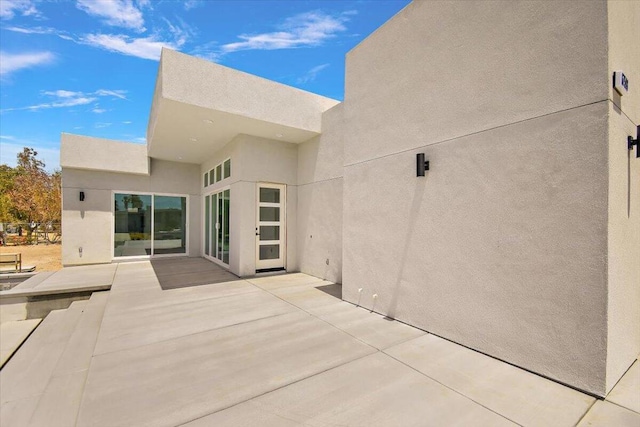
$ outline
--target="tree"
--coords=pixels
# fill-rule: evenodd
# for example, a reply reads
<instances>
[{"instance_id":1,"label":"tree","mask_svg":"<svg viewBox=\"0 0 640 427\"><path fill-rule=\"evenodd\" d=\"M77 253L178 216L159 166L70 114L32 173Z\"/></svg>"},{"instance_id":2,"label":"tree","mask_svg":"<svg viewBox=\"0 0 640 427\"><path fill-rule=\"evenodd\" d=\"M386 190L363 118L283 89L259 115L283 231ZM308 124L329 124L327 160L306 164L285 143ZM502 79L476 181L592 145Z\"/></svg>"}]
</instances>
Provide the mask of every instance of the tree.
<instances>
[{"instance_id":1,"label":"tree","mask_svg":"<svg viewBox=\"0 0 640 427\"><path fill-rule=\"evenodd\" d=\"M16 212L11 199L10 193L14 186L14 180L17 173L14 168L4 164L0 165L0 222L12 222L17 220Z\"/></svg>"},{"instance_id":2,"label":"tree","mask_svg":"<svg viewBox=\"0 0 640 427\"><path fill-rule=\"evenodd\" d=\"M2 192L9 197L0 199L0 203L6 203L6 206L0 206L0 214L5 215L5 210L7 220L14 220L31 223L32 222L48 224L61 221L61 177L60 172L49 174L45 169L45 163L37 158L37 153L34 149L25 147L22 152L17 155L17 166L11 170L10 166L2 165L0 172L0 186L5 186L8 190Z\"/></svg>"}]
</instances>

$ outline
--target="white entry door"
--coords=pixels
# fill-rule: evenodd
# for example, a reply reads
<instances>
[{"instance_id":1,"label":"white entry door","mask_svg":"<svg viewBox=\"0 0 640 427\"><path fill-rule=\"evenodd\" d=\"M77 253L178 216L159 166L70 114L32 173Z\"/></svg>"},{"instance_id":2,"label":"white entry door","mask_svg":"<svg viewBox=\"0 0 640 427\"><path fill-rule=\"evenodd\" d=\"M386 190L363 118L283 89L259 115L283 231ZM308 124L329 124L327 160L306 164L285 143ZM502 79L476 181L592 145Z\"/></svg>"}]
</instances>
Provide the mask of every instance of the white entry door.
<instances>
[{"instance_id":1,"label":"white entry door","mask_svg":"<svg viewBox=\"0 0 640 427\"><path fill-rule=\"evenodd\" d=\"M285 267L286 242L285 221L286 185L277 184L257 183L257 190L256 258L256 270L278 269Z\"/></svg>"}]
</instances>

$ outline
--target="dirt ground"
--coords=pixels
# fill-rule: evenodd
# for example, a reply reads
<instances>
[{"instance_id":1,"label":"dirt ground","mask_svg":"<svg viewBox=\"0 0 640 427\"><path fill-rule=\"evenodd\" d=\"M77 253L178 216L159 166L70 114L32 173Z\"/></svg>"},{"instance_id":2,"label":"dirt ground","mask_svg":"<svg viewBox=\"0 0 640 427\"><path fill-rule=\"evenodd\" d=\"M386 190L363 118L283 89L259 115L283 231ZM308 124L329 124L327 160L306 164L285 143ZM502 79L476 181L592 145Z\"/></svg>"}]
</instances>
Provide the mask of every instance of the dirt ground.
<instances>
[{"instance_id":1,"label":"dirt ground","mask_svg":"<svg viewBox=\"0 0 640 427\"><path fill-rule=\"evenodd\" d=\"M22 266L31 265L36 265L36 272L49 271L56 271L62 269L61 258L61 246L60 242L55 244L21 245L0 246L0 253L22 253Z\"/></svg>"}]
</instances>

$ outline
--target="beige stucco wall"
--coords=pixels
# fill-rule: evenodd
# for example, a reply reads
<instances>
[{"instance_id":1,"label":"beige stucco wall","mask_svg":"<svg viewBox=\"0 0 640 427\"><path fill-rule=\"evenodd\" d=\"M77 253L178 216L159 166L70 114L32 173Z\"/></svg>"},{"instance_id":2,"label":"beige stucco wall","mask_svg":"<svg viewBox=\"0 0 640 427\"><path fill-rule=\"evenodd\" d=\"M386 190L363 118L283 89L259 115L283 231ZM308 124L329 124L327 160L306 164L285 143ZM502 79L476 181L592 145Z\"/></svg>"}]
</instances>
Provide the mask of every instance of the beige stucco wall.
<instances>
[{"instance_id":1,"label":"beige stucco wall","mask_svg":"<svg viewBox=\"0 0 640 427\"><path fill-rule=\"evenodd\" d=\"M342 283L342 252L343 178L343 137L342 133L344 128L342 103L324 113L322 119L322 134L298 146L298 215L297 246L300 271L337 283Z\"/></svg>"},{"instance_id":2,"label":"beige stucco wall","mask_svg":"<svg viewBox=\"0 0 640 427\"><path fill-rule=\"evenodd\" d=\"M499 358L595 394L605 393L607 351L608 123L607 15L606 2L414 2L348 54L344 111L344 222L343 297L347 299ZM424 151L432 166L425 179L415 177L415 154Z\"/></svg>"},{"instance_id":3,"label":"beige stucco wall","mask_svg":"<svg viewBox=\"0 0 640 427\"><path fill-rule=\"evenodd\" d=\"M640 3L631 1L610 1L608 5L609 43L609 76L613 76L614 71L622 70L630 79L630 92L622 97L611 86L609 93L609 159L608 260L608 326L607 357L607 391L611 389L640 352L640 186L640 159L635 158L635 151L628 151L626 145L627 136L636 137L636 127L640 121Z\"/></svg>"},{"instance_id":4,"label":"beige stucco wall","mask_svg":"<svg viewBox=\"0 0 640 427\"><path fill-rule=\"evenodd\" d=\"M266 139L242 134L237 136L220 150L214 153L200 166L200 185L202 194L208 194L221 188L229 187L231 200L230 231L230 271L240 276L250 276L255 274L256 264L256 189L259 182L283 184L287 185L286 218L287 229L286 238L287 249L286 266L287 271L295 271L299 270L297 258L297 167L297 145L280 141ZM203 185L203 174L222 162L231 157L231 177L205 189ZM205 215L200 211L201 218ZM200 252L204 251L201 245Z\"/></svg>"},{"instance_id":5,"label":"beige stucco wall","mask_svg":"<svg viewBox=\"0 0 640 427\"><path fill-rule=\"evenodd\" d=\"M118 172L141 175L149 175L149 159L147 155L147 146L143 144L136 144L100 138L72 134L62 133L61 138L60 163L62 168L72 168L76 169Z\"/></svg>"},{"instance_id":6,"label":"beige stucco wall","mask_svg":"<svg viewBox=\"0 0 640 427\"><path fill-rule=\"evenodd\" d=\"M163 83L156 88L161 90L161 95L165 98L180 102L261 120L267 122L317 132L321 127L321 113L339 102L337 101L233 69L198 58L168 49L163 49L161 62Z\"/></svg>"},{"instance_id":7,"label":"beige stucco wall","mask_svg":"<svg viewBox=\"0 0 640 427\"><path fill-rule=\"evenodd\" d=\"M133 192L164 194L176 194L188 196L188 256L200 256L200 209L200 189L199 166L151 159L150 166L151 174L147 176L123 173L92 171L63 167L62 172L63 201L62 224L63 237L62 260L63 265L71 265L112 262L113 253L112 244L113 222L113 192ZM85 191L85 201L79 202L79 191ZM79 253L79 247L83 248L81 257Z\"/></svg>"}]
</instances>

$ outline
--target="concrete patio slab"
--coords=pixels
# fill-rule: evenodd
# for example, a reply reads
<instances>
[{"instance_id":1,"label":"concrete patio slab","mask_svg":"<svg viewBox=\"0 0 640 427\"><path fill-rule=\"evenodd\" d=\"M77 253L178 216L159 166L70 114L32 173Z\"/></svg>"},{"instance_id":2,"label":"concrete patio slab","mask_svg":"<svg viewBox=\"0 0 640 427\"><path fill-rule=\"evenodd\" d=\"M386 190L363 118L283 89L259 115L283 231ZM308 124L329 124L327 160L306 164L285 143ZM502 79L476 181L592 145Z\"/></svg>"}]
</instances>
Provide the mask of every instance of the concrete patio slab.
<instances>
[{"instance_id":1,"label":"concrete patio slab","mask_svg":"<svg viewBox=\"0 0 640 427\"><path fill-rule=\"evenodd\" d=\"M265 290L272 290L287 287L302 285L306 285L320 282L324 282L326 284L334 284L318 278L302 273L289 273L291 274L271 275L273 276L256 277L245 279L249 282Z\"/></svg>"},{"instance_id":2,"label":"concrete patio slab","mask_svg":"<svg viewBox=\"0 0 640 427\"><path fill-rule=\"evenodd\" d=\"M309 313L329 323L362 341L378 349L383 349L391 346L426 334L426 332L361 308L357 308L351 304L346 302L340 302L336 304L325 305L318 307L307 309Z\"/></svg>"},{"instance_id":3,"label":"concrete patio slab","mask_svg":"<svg viewBox=\"0 0 640 427\"><path fill-rule=\"evenodd\" d=\"M306 313L296 312L195 334L125 350L94 356L91 366L77 426L174 426L203 416L371 353L375 350Z\"/></svg>"},{"instance_id":4,"label":"concrete patio slab","mask_svg":"<svg viewBox=\"0 0 640 427\"><path fill-rule=\"evenodd\" d=\"M335 296L341 294L341 286L336 284L326 284L323 280L315 283L285 287L277 287L269 290L270 293L304 310L340 303L342 302L340 298Z\"/></svg>"},{"instance_id":5,"label":"concrete patio slab","mask_svg":"<svg viewBox=\"0 0 640 427\"><path fill-rule=\"evenodd\" d=\"M562 385L433 335L429 334L386 349L385 353L421 372L429 377L519 424L530 426L574 426L594 402L594 398Z\"/></svg>"},{"instance_id":6,"label":"concrete patio slab","mask_svg":"<svg viewBox=\"0 0 640 427\"><path fill-rule=\"evenodd\" d=\"M52 311L31 336L32 339L27 340L6 366L0 372L0 405L35 395L42 394L57 364L59 357L63 352L81 314L86 301L79 301L73 303L68 310Z\"/></svg>"},{"instance_id":7,"label":"concrete patio slab","mask_svg":"<svg viewBox=\"0 0 640 427\"><path fill-rule=\"evenodd\" d=\"M632 366L615 386L606 398L606 400L636 412L640 414L640 361L636 360Z\"/></svg>"},{"instance_id":8,"label":"concrete patio slab","mask_svg":"<svg viewBox=\"0 0 640 427\"><path fill-rule=\"evenodd\" d=\"M219 328L286 313L293 312L294 308L269 294L253 292L228 297L191 301L171 305L161 304L137 311L129 315L124 311L115 316L111 311L107 311L103 320L101 332L94 354L101 354L146 345L157 342Z\"/></svg>"},{"instance_id":9,"label":"concrete patio slab","mask_svg":"<svg viewBox=\"0 0 640 427\"><path fill-rule=\"evenodd\" d=\"M638 427L640 424L640 414L606 401L597 401L576 427Z\"/></svg>"},{"instance_id":10,"label":"concrete patio slab","mask_svg":"<svg viewBox=\"0 0 640 427\"><path fill-rule=\"evenodd\" d=\"M186 425L190 427L221 426L256 426L291 427L303 425L324 426L497 426L513 426L518 425L457 393L418 373L414 370L383 354L377 353L357 360L233 407L202 418Z\"/></svg>"},{"instance_id":11,"label":"concrete patio slab","mask_svg":"<svg viewBox=\"0 0 640 427\"><path fill-rule=\"evenodd\" d=\"M30 319L28 320L12 321L0 323L0 369L40 323L42 319Z\"/></svg>"},{"instance_id":12,"label":"concrete patio slab","mask_svg":"<svg viewBox=\"0 0 640 427\"><path fill-rule=\"evenodd\" d=\"M79 288L84 288L89 286L104 285L111 285L117 268L119 264L102 264L79 267L70 267L64 268L56 272L33 289L45 290Z\"/></svg>"},{"instance_id":13,"label":"concrete patio slab","mask_svg":"<svg viewBox=\"0 0 640 427\"><path fill-rule=\"evenodd\" d=\"M10 290L16 290L23 291L28 289L32 289L36 287L49 277L53 275L56 272L39 272L13 288Z\"/></svg>"}]
</instances>

